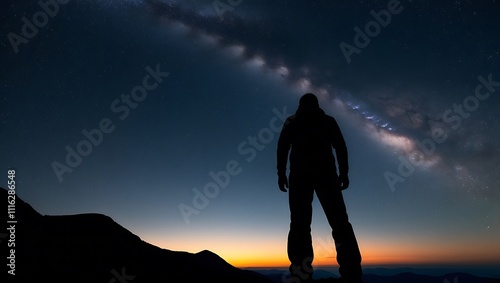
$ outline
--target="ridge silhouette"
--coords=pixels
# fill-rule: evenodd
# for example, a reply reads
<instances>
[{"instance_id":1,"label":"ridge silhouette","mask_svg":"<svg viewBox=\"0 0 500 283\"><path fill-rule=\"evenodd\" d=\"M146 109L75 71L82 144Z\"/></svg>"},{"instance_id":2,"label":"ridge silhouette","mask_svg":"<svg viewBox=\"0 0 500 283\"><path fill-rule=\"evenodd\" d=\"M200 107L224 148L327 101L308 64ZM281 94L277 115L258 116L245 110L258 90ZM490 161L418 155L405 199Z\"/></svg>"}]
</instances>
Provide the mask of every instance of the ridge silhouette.
<instances>
[{"instance_id":1,"label":"ridge silhouette","mask_svg":"<svg viewBox=\"0 0 500 283\"><path fill-rule=\"evenodd\" d=\"M127 282L131 283L160 282L254 282L268 283L273 281L258 273L236 268L214 253L206 250L194 254L186 252L163 249L146 242L105 215L95 213L54 216L42 215L20 198L16 196L16 218L18 222L16 226L16 272L15 279L19 282L75 282L80 283L97 282ZM1 199L7 200L7 190L0 188ZM2 242L2 250L8 247ZM7 254L5 250L1 254Z\"/></svg>"},{"instance_id":2,"label":"ridge silhouette","mask_svg":"<svg viewBox=\"0 0 500 283\"><path fill-rule=\"evenodd\" d=\"M239 269L231 265L218 255L208 250L192 253L162 249L146 242L105 215L95 213L52 216L42 215L17 196L16 201L16 218L18 222L16 229L16 282L74 282L79 283L98 282L133 283L158 282L246 282L267 283L274 282L285 283L283 271L265 275L254 271ZM500 278L481 277L461 272L450 273L440 276L431 276L404 272L396 275L386 276L367 274L363 278L369 283L440 283L457 278L459 283L500 283ZM316 279L312 282L339 283L343 282L337 278ZM7 246L2 238L0 252L7 255ZM7 190L0 187L0 197L7 200Z\"/></svg>"}]
</instances>

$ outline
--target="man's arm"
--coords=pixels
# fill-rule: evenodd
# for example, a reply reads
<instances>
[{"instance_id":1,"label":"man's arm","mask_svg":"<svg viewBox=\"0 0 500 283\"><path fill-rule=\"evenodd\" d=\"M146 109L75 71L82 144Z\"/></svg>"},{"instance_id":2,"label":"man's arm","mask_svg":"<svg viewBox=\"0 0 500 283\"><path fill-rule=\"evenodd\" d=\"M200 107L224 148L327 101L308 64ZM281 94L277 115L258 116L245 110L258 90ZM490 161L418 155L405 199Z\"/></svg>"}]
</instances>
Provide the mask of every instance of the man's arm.
<instances>
[{"instance_id":1,"label":"man's arm","mask_svg":"<svg viewBox=\"0 0 500 283\"><path fill-rule=\"evenodd\" d=\"M333 129L334 135L333 139L332 146L335 150L338 165L339 173L339 177L341 184L341 190L346 189L349 185L348 170L349 172L348 152L345 140L341 131L335 119L333 119Z\"/></svg>"},{"instance_id":2,"label":"man's arm","mask_svg":"<svg viewBox=\"0 0 500 283\"><path fill-rule=\"evenodd\" d=\"M290 140L288 123L289 121L287 120L284 125L281 132L278 140L277 149L277 165L278 183L280 190L286 192L286 188L288 187L288 181L286 173L287 169L288 156L291 145Z\"/></svg>"}]
</instances>

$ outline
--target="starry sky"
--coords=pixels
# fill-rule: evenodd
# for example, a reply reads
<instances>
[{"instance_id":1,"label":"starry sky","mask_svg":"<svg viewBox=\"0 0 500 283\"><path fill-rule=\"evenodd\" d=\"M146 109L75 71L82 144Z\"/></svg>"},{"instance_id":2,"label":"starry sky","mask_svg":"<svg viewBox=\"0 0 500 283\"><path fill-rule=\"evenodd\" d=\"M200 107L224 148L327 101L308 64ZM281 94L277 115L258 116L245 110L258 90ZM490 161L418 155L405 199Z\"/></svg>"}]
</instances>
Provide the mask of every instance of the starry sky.
<instances>
[{"instance_id":1,"label":"starry sky","mask_svg":"<svg viewBox=\"0 0 500 283\"><path fill-rule=\"evenodd\" d=\"M153 0L28 1L3 1L0 81L0 186L7 188L7 170L16 169L17 194L42 214L54 215L88 213L104 213L146 241L167 249L194 252L209 249L238 267L287 265L286 243L289 221L287 195L278 189L276 171L276 143L284 119L296 111L299 97L308 91L316 94L324 111L337 119L349 149L351 186L343 193L365 264L500 264L500 125L498 114L500 103L500 38L499 3L495 1L377 1ZM312 229L316 265L337 264L329 228L319 204L315 199Z\"/></svg>"}]
</instances>

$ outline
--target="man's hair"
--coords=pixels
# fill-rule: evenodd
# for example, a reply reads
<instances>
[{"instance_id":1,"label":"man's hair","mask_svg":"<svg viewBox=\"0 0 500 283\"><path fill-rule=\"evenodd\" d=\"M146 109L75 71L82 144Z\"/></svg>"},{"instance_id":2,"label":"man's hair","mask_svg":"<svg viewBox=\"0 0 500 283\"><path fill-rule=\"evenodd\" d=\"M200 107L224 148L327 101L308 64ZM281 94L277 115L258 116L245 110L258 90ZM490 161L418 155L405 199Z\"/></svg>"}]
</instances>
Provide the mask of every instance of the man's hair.
<instances>
[{"instance_id":1,"label":"man's hair","mask_svg":"<svg viewBox=\"0 0 500 283\"><path fill-rule=\"evenodd\" d=\"M300 98L299 103L299 108L306 109L312 109L319 108L319 103L317 97L312 93L306 93Z\"/></svg>"}]
</instances>

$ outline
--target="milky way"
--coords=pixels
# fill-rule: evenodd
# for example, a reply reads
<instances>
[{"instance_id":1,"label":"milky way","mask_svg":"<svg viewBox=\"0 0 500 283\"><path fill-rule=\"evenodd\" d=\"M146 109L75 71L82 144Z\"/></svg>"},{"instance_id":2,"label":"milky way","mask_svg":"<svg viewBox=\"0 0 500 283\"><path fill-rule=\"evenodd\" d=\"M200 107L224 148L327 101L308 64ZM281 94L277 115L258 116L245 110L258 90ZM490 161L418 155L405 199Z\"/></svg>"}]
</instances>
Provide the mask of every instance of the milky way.
<instances>
[{"instance_id":1,"label":"milky way","mask_svg":"<svg viewBox=\"0 0 500 283\"><path fill-rule=\"evenodd\" d=\"M374 139L385 144L399 156L421 168L426 169L434 168L443 174L448 174L465 186L474 187L474 191L499 198L493 189L482 186L483 181L474 176L481 175L474 162L493 162L498 159L498 151L492 151L485 161L481 156L481 161L466 160L450 152L464 150L463 146L470 143L473 136L483 136L483 129L451 129L451 120L465 119L456 110L454 105L461 104L463 99L474 94L475 85L471 85L457 93L448 93L448 90L441 90L433 96L420 93L441 85L425 84L415 89L411 86L402 86L400 82L389 87L367 80L366 87L350 88L342 85L342 81L326 74L336 69L345 70L345 63L338 60L316 65L322 59L300 60L293 57L301 50L275 49L274 35L287 43L287 37L276 34L281 28L273 29L253 16L253 12L257 5L242 4L224 12L225 20L221 22L212 1L153 1L145 1L145 6L160 18L168 19L170 25L180 24L186 27L185 32L206 38L217 48L226 48L235 52L242 62L253 62L265 72L274 72L286 78L287 83L305 92L314 92L324 101L329 103L335 110L344 110L355 119L361 120L365 128ZM481 139L480 143L468 148L479 156L489 148L498 148L498 141L493 139ZM486 54L482 60L492 61L492 57L498 57L498 47L491 41L480 51ZM427 143L427 152L422 141L432 139L433 131L442 131L447 136L446 140L435 145ZM403 3L407 10L423 9L424 4ZM335 44L329 45L313 47L326 54L325 48L338 51ZM447 9L470 9L468 5L463 6L445 6L439 8L443 11ZM465 64L473 64L469 60L475 60L476 53L471 58L457 59ZM493 69L489 68L475 76L490 76ZM252 35L264 36L269 42L255 40ZM493 113L469 113L473 115L496 115ZM403 47L409 44L407 40L397 43ZM447 108L453 108L454 112L445 116ZM395 81L404 80L404 76L394 76ZM466 41L482 40L471 36ZM492 98L489 102L498 103L498 99ZM276 4L276 8L290 4ZM409 35L410 30L399 31ZM499 176L495 173L492 177L497 180ZM393 15L393 21L397 21L397 15ZM490 164L500 170L498 164ZM480 130L472 135L470 131ZM477 104L487 103L478 100ZM394 167L393 172L400 176ZM447 96L454 97L448 101ZM444 29L445 34L451 31ZM283 22L287 22L285 14ZM476 117L476 121L484 118ZM436 101L441 106L435 106ZM476 79L477 84L482 83ZM362 26L363 22L357 24Z\"/></svg>"}]
</instances>

